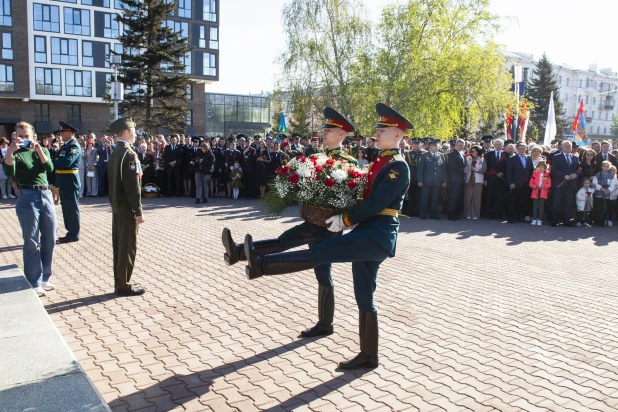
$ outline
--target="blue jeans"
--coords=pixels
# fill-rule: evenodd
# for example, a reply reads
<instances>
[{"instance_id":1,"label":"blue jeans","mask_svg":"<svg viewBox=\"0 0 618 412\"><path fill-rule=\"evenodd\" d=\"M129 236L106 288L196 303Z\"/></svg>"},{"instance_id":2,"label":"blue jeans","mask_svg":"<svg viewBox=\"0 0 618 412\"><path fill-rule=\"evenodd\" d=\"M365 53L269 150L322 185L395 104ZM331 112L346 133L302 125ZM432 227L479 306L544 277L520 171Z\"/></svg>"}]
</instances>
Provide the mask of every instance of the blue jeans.
<instances>
[{"instance_id":1,"label":"blue jeans","mask_svg":"<svg viewBox=\"0 0 618 412\"><path fill-rule=\"evenodd\" d=\"M52 263L56 237L57 225L56 216L51 191L31 190L20 189L16 205L16 212L21 227L24 241L23 250L24 273L27 279L33 287L41 286L41 282L47 282L52 274Z\"/></svg>"}]
</instances>

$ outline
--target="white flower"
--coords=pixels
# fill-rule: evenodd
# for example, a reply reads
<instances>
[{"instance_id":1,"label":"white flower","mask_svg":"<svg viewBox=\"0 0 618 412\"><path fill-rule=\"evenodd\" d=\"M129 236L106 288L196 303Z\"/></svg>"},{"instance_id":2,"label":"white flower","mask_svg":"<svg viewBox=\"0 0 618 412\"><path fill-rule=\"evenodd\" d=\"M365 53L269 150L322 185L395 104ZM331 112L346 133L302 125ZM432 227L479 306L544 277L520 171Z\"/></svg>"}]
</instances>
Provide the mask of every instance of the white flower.
<instances>
[{"instance_id":1,"label":"white flower","mask_svg":"<svg viewBox=\"0 0 618 412\"><path fill-rule=\"evenodd\" d=\"M340 183L347 179L348 175L346 171L342 170L334 170L331 174L330 176L338 183Z\"/></svg>"},{"instance_id":2,"label":"white flower","mask_svg":"<svg viewBox=\"0 0 618 412\"><path fill-rule=\"evenodd\" d=\"M312 156L313 157L316 159L316 164L319 166L324 166L324 165L328 159L328 156L327 156L323 154L317 154Z\"/></svg>"},{"instance_id":3,"label":"white flower","mask_svg":"<svg viewBox=\"0 0 618 412\"><path fill-rule=\"evenodd\" d=\"M314 170L313 163L309 162L298 162L296 171L299 175L300 177L304 178L308 178L312 176Z\"/></svg>"}]
</instances>

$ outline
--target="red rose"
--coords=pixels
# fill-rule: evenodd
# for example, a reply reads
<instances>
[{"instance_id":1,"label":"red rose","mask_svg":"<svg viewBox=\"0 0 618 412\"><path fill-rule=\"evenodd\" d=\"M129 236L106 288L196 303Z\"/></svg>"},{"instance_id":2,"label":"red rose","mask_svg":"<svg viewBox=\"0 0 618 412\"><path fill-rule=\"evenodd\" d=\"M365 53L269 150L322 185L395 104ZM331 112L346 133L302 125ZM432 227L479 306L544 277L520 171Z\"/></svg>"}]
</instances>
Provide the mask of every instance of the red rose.
<instances>
[{"instance_id":1,"label":"red rose","mask_svg":"<svg viewBox=\"0 0 618 412\"><path fill-rule=\"evenodd\" d=\"M299 157L297 158L298 162L306 162L307 158L305 157Z\"/></svg>"},{"instance_id":2,"label":"red rose","mask_svg":"<svg viewBox=\"0 0 618 412\"><path fill-rule=\"evenodd\" d=\"M335 185L335 180L331 178L326 178L324 182L325 186L330 187L336 186Z\"/></svg>"},{"instance_id":3,"label":"red rose","mask_svg":"<svg viewBox=\"0 0 618 412\"><path fill-rule=\"evenodd\" d=\"M477 162L476 160L473 160L471 164L473 167L476 166Z\"/></svg>"},{"instance_id":4,"label":"red rose","mask_svg":"<svg viewBox=\"0 0 618 412\"><path fill-rule=\"evenodd\" d=\"M349 172L348 173L349 177L354 178L354 179L357 178L361 177L362 173L359 171L355 169L351 169L347 171Z\"/></svg>"},{"instance_id":5,"label":"red rose","mask_svg":"<svg viewBox=\"0 0 618 412\"><path fill-rule=\"evenodd\" d=\"M323 171L323 167L322 166L316 165L315 168L315 172L318 174L322 172Z\"/></svg>"},{"instance_id":6,"label":"red rose","mask_svg":"<svg viewBox=\"0 0 618 412\"><path fill-rule=\"evenodd\" d=\"M298 173L292 173L289 177L289 182L293 184L298 184L299 180L299 176Z\"/></svg>"},{"instance_id":7,"label":"red rose","mask_svg":"<svg viewBox=\"0 0 618 412\"><path fill-rule=\"evenodd\" d=\"M328 167L333 167L335 164L335 160L331 158L330 158L326 161L325 165Z\"/></svg>"},{"instance_id":8,"label":"red rose","mask_svg":"<svg viewBox=\"0 0 618 412\"><path fill-rule=\"evenodd\" d=\"M349 180L351 181L348 181L347 186L351 189L353 189L357 187L357 182L353 180Z\"/></svg>"}]
</instances>

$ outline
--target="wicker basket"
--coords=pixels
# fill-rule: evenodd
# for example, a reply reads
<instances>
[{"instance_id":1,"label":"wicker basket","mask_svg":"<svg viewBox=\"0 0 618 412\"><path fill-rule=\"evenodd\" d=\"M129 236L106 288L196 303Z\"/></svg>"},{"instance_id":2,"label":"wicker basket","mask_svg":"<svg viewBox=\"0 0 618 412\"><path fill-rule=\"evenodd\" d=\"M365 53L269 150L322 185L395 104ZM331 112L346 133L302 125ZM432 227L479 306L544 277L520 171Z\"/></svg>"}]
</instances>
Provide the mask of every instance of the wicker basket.
<instances>
[{"instance_id":1,"label":"wicker basket","mask_svg":"<svg viewBox=\"0 0 618 412\"><path fill-rule=\"evenodd\" d=\"M152 183L150 183L146 185L143 187L153 187L157 189L157 191L155 192L146 192L143 188L142 191L142 196L147 199L151 199L156 198L159 196L160 192L160 188L156 185Z\"/></svg>"},{"instance_id":2,"label":"wicker basket","mask_svg":"<svg viewBox=\"0 0 618 412\"><path fill-rule=\"evenodd\" d=\"M324 227L328 227L325 221L336 214L335 210L319 206L302 203L300 210L300 217L307 222L319 226Z\"/></svg>"}]
</instances>

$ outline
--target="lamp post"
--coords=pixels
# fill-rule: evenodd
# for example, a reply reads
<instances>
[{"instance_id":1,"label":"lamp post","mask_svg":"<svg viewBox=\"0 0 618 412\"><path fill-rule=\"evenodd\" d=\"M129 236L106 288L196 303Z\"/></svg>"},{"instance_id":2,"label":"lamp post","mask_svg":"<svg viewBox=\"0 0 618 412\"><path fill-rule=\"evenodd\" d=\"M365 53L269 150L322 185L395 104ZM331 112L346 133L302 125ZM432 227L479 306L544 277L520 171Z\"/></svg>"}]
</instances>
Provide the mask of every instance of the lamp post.
<instances>
[{"instance_id":1,"label":"lamp post","mask_svg":"<svg viewBox=\"0 0 618 412\"><path fill-rule=\"evenodd\" d=\"M114 80L111 85L111 96L113 101L114 109L114 120L118 120L119 116L118 109L118 103L123 97L123 89L122 84L118 83L117 79L117 75L118 71L117 67L121 62L121 56L112 54L110 57L110 62L113 68L114 72Z\"/></svg>"}]
</instances>

